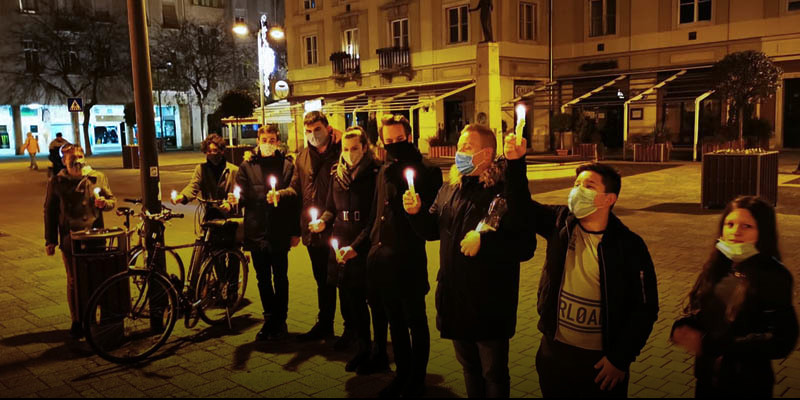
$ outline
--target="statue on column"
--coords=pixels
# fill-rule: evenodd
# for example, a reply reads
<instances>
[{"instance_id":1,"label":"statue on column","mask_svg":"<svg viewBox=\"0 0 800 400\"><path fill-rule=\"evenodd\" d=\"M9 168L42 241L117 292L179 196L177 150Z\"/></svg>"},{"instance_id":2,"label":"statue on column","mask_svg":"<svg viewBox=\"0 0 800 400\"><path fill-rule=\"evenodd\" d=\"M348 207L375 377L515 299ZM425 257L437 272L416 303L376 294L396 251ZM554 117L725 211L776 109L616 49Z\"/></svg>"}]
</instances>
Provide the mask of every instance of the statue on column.
<instances>
[{"instance_id":1,"label":"statue on column","mask_svg":"<svg viewBox=\"0 0 800 400\"><path fill-rule=\"evenodd\" d=\"M493 8L492 0L479 0L477 7L468 11L472 12L480 10L480 14L482 25L484 40L480 43L490 42L494 42L493 37L493 32L491 22L491 16Z\"/></svg>"}]
</instances>

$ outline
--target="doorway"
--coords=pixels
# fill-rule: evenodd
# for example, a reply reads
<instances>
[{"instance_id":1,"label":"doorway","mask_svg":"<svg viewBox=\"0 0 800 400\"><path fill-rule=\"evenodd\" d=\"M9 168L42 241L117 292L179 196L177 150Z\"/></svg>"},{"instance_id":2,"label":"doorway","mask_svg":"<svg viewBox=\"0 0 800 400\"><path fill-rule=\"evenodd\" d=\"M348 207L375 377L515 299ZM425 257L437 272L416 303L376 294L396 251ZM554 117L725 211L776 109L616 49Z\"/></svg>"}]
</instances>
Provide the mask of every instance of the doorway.
<instances>
[{"instance_id":1,"label":"doorway","mask_svg":"<svg viewBox=\"0 0 800 400\"><path fill-rule=\"evenodd\" d=\"M800 148L800 78L796 79L785 79L784 119L783 133L784 139L784 148Z\"/></svg>"}]
</instances>

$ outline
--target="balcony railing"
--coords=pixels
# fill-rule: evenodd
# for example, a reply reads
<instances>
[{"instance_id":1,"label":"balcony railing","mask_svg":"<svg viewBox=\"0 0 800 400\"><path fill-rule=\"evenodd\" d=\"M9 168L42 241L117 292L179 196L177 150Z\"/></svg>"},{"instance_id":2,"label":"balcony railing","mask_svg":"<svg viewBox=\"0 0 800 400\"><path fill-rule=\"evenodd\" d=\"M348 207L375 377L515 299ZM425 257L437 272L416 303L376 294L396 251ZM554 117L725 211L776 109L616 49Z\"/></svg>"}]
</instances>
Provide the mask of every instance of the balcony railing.
<instances>
[{"instance_id":1,"label":"balcony railing","mask_svg":"<svg viewBox=\"0 0 800 400\"><path fill-rule=\"evenodd\" d=\"M331 55L330 58L332 65L333 76L338 79L350 79L358 77L361 73L360 58L354 57L347 53L343 52L336 52Z\"/></svg>"},{"instance_id":2,"label":"balcony railing","mask_svg":"<svg viewBox=\"0 0 800 400\"><path fill-rule=\"evenodd\" d=\"M385 76L390 78L395 75L404 75L409 76L412 72L409 47L391 47L389 48L384 48L376 50L379 60L379 68L378 72Z\"/></svg>"}]
</instances>

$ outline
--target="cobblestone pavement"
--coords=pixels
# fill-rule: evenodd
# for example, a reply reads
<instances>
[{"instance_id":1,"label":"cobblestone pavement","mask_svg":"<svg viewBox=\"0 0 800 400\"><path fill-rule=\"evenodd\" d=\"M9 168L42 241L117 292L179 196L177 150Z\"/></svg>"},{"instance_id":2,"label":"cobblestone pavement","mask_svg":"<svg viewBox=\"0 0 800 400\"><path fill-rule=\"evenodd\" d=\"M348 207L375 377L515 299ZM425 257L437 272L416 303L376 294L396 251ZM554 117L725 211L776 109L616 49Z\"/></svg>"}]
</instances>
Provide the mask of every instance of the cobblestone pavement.
<instances>
[{"instance_id":1,"label":"cobblestone pavement","mask_svg":"<svg viewBox=\"0 0 800 400\"><path fill-rule=\"evenodd\" d=\"M65 292L65 273L59 259L43 256L41 214L45 174L26 171L22 161L0 163L0 171L5 177L0 186L5 211L0 219L0 397L178 397L201 396L230 397L370 397L391 380L390 373L364 377L344 372L344 364L351 354L332 351L331 342L300 346L292 340L275 343L252 342L262 323L253 272L246 297L253 302L236 315L233 330L201 324L191 330L178 326L159 356L142 365L127 368L110 364L93 355L86 344L68 339L69 318ZM700 208L700 164L672 164L653 167L619 163L626 175L616 213L647 242L656 266L661 307L660 318L643 353L631 367L630 395L634 397L689 397L693 396L692 357L666 342L671 324L680 314L684 299L713 243L718 212ZM511 342L510 361L513 397L537 397L541 395L533 360L539 344L535 295L547 244L541 240L536 256L522 267L517 333ZM465 397L463 376L450 342L437 337L432 293L427 300L432 337L427 396L436 397ZM779 212L782 246L787 265L796 273L800 259L800 248L792 245L800 240L800 185L792 181L799 177L787 174L797 165L797 154L782 157L780 183ZM312 327L316 313L315 287L306 251L301 246L290 253L290 290L289 331L297 334ZM787 359L774 362L776 374L775 396L800 397L800 356L796 351ZM138 172L110 168L120 162L112 157L92 159L96 167L107 172L112 186L120 197L138 193ZM186 164L203 159L197 155L162 156L162 188L166 192L189 178L192 169ZM531 182L539 202L564 204L570 180ZM187 219L168 226L168 244L191 239L192 223ZM430 282L435 286L438 243L428 243ZM337 333L341 333L341 319L337 317ZM107 225L119 224L119 220L111 218Z\"/></svg>"}]
</instances>

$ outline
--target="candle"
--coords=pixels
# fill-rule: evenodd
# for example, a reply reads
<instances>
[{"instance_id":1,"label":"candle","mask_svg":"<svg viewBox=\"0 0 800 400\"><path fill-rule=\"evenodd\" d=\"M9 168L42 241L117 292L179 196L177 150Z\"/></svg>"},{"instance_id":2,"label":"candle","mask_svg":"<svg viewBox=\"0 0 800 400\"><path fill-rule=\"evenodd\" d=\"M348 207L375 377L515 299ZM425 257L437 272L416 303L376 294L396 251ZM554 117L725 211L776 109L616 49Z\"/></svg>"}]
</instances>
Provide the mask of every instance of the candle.
<instances>
[{"instance_id":1,"label":"candle","mask_svg":"<svg viewBox=\"0 0 800 400\"><path fill-rule=\"evenodd\" d=\"M275 195L277 180L275 176L270 176L269 179L270 184L272 188L273 196L273 203L275 207L278 207L278 200L276 196Z\"/></svg>"},{"instance_id":2,"label":"candle","mask_svg":"<svg viewBox=\"0 0 800 400\"><path fill-rule=\"evenodd\" d=\"M309 213L311 217L311 221L312 223L316 223L318 220L318 210L315 208L313 207L309 209Z\"/></svg>"},{"instance_id":3,"label":"candle","mask_svg":"<svg viewBox=\"0 0 800 400\"><path fill-rule=\"evenodd\" d=\"M234 188L233 193L234 197L237 201L240 200L241 193L241 189L237 184Z\"/></svg>"},{"instance_id":4,"label":"candle","mask_svg":"<svg viewBox=\"0 0 800 400\"><path fill-rule=\"evenodd\" d=\"M96 199L100 197L101 188L99 187L95 187L93 191L94 192L94 196Z\"/></svg>"},{"instance_id":5,"label":"candle","mask_svg":"<svg viewBox=\"0 0 800 400\"><path fill-rule=\"evenodd\" d=\"M173 201L177 201L178 196L178 192L176 190L172 190L171 193L171 198Z\"/></svg>"},{"instance_id":6,"label":"candle","mask_svg":"<svg viewBox=\"0 0 800 400\"><path fill-rule=\"evenodd\" d=\"M339 243L337 239L331 239L331 245L335 252L338 253L339 251Z\"/></svg>"},{"instance_id":7,"label":"candle","mask_svg":"<svg viewBox=\"0 0 800 400\"><path fill-rule=\"evenodd\" d=\"M526 109L524 105L520 104L516 107L517 124L525 124L525 119ZM516 133L516 145L521 147L522 137L522 132L518 130Z\"/></svg>"},{"instance_id":8,"label":"candle","mask_svg":"<svg viewBox=\"0 0 800 400\"><path fill-rule=\"evenodd\" d=\"M414 170L410 168L409 168L405 170L406 181L407 179L409 189L413 197L415 195L414 180Z\"/></svg>"}]
</instances>

